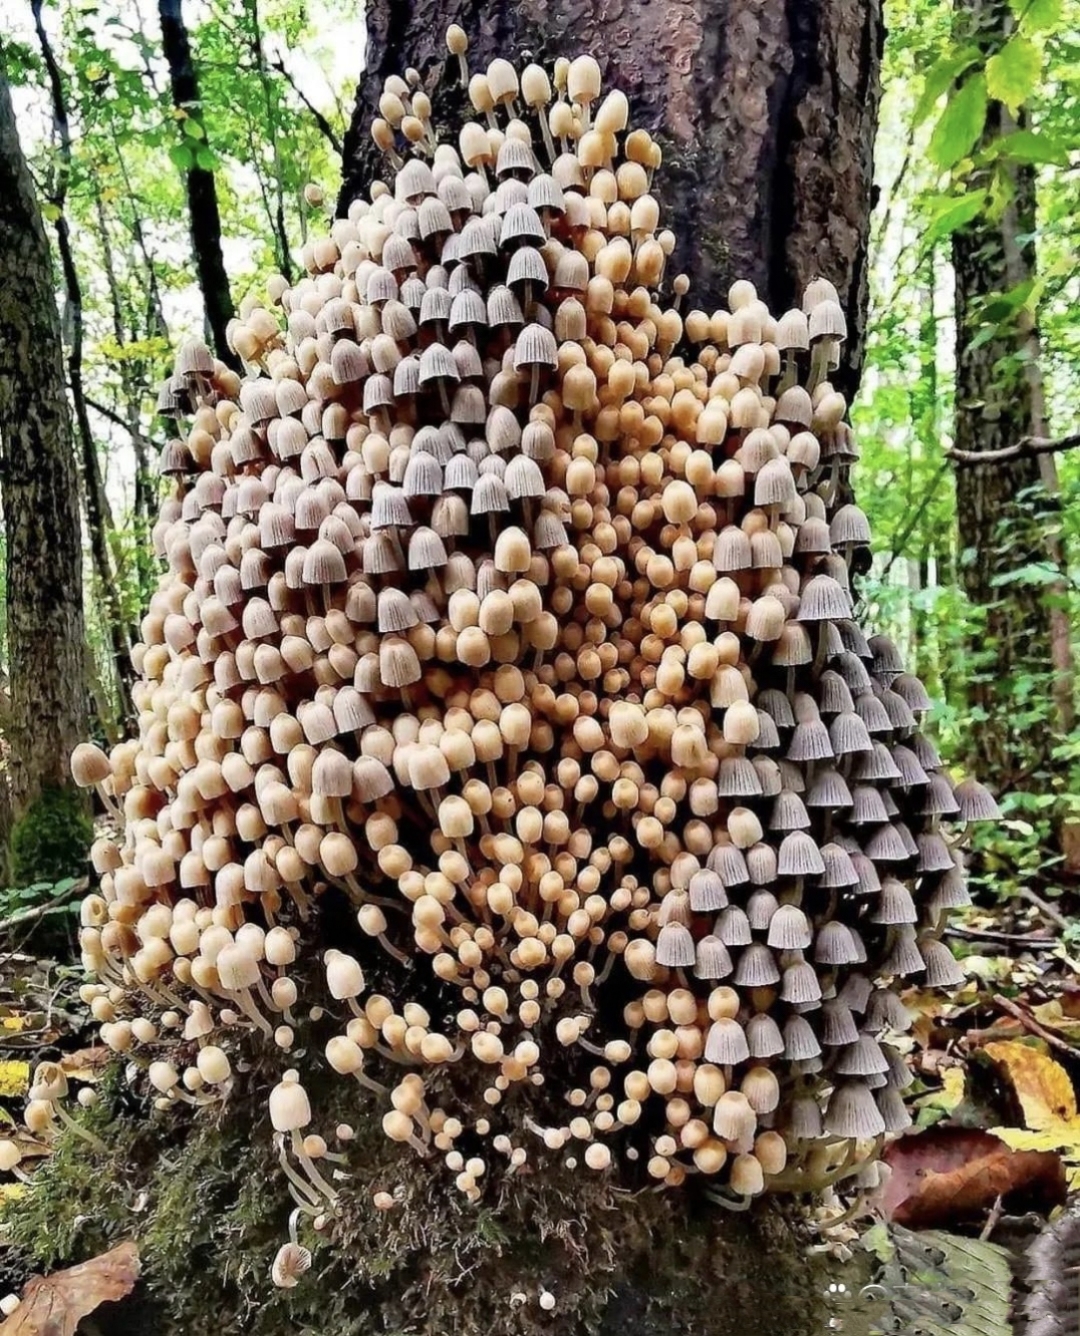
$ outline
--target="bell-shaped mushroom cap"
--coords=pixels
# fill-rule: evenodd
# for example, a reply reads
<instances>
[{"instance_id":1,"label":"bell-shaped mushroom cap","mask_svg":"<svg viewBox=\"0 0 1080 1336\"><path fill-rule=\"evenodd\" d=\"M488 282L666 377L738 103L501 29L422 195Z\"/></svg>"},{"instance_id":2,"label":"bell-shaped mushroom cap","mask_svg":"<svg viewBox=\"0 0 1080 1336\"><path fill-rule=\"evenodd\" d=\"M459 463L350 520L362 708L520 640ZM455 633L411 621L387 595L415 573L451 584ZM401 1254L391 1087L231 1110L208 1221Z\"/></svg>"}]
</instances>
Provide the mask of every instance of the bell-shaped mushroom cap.
<instances>
[{"instance_id":1,"label":"bell-shaped mushroom cap","mask_svg":"<svg viewBox=\"0 0 1080 1336\"><path fill-rule=\"evenodd\" d=\"M808 580L802 591L798 616L800 623L851 618L851 604L849 594L832 578L825 575L817 575Z\"/></svg>"},{"instance_id":2,"label":"bell-shaped mushroom cap","mask_svg":"<svg viewBox=\"0 0 1080 1336\"><path fill-rule=\"evenodd\" d=\"M687 928L678 922L670 921L661 928L656 945L656 964L679 969L694 966L696 957L693 939Z\"/></svg>"},{"instance_id":3,"label":"bell-shaped mushroom cap","mask_svg":"<svg viewBox=\"0 0 1080 1336\"><path fill-rule=\"evenodd\" d=\"M781 843L778 853L778 874L783 877L804 877L821 875L826 869L819 849L812 836L802 831L794 831L786 835Z\"/></svg>"},{"instance_id":4,"label":"bell-shaped mushroom cap","mask_svg":"<svg viewBox=\"0 0 1080 1336\"><path fill-rule=\"evenodd\" d=\"M864 1033L853 1043L844 1047L837 1058L834 1067L836 1074L843 1076L870 1076L883 1074L889 1070L889 1065L873 1035Z\"/></svg>"},{"instance_id":5,"label":"bell-shaped mushroom cap","mask_svg":"<svg viewBox=\"0 0 1080 1336\"><path fill-rule=\"evenodd\" d=\"M804 1062L819 1057L822 1051L813 1027L803 1016L793 1015L786 1021L783 1032L783 1054L789 1061Z\"/></svg>"},{"instance_id":6,"label":"bell-shaped mushroom cap","mask_svg":"<svg viewBox=\"0 0 1080 1336\"><path fill-rule=\"evenodd\" d=\"M926 972L926 984L931 987L952 988L958 987L964 982L965 974L959 963L945 944L936 940L928 939L920 942L919 947Z\"/></svg>"},{"instance_id":7,"label":"bell-shaped mushroom cap","mask_svg":"<svg viewBox=\"0 0 1080 1336\"><path fill-rule=\"evenodd\" d=\"M745 910L736 905L728 905L718 915L714 927L715 935L728 947L749 945L753 940L749 922Z\"/></svg>"},{"instance_id":8,"label":"bell-shaped mushroom cap","mask_svg":"<svg viewBox=\"0 0 1080 1336\"><path fill-rule=\"evenodd\" d=\"M912 1118L901 1093L889 1085L876 1093L876 1103L887 1133L896 1134L903 1132L912 1125Z\"/></svg>"},{"instance_id":9,"label":"bell-shaped mushroom cap","mask_svg":"<svg viewBox=\"0 0 1080 1336\"><path fill-rule=\"evenodd\" d=\"M875 1102L873 1093L863 1081L854 1080L841 1082L834 1090L829 1100L824 1117L824 1130L835 1136L864 1139L876 1137L885 1131L885 1122Z\"/></svg>"},{"instance_id":10,"label":"bell-shaped mushroom cap","mask_svg":"<svg viewBox=\"0 0 1080 1336\"><path fill-rule=\"evenodd\" d=\"M709 1030L706 1038L704 1054L706 1061L724 1065L734 1065L747 1060L750 1056L745 1032L736 1020L729 1018L721 1018L713 1023Z\"/></svg>"},{"instance_id":11,"label":"bell-shaped mushroom cap","mask_svg":"<svg viewBox=\"0 0 1080 1336\"><path fill-rule=\"evenodd\" d=\"M769 922L767 942L770 947L781 950L803 950L810 946L812 939L812 929L804 911L796 905L787 904L779 907Z\"/></svg>"},{"instance_id":12,"label":"bell-shaped mushroom cap","mask_svg":"<svg viewBox=\"0 0 1080 1336\"><path fill-rule=\"evenodd\" d=\"M776 960L771 950L764 943L752 943L742 951L736 964L734 982L738 985L752 988L765 987L778 982L781 976Z\"/></svg>"},{"instance_id":13,"label":"bell-shaped mushroom cap","mask_svg":"<svg viewBox=\"0 0 1080 1336\"><path fill-rule=\"evenodd\" d=\"M696 913L711 913L721 910L727 906L728 900L722 879L718 873L707 868L696 871L690 878L688 889L691 910Z\"/></svg>"},{"instance_id":14,"label":"bell-shaped mushroom cap","mask_svg":"<svg viewBox=\"0 0 1080 1336\"><path fill-rule=\"evenodd\" d=\"M995 820L1001 818L1001 811L995 799L986 787L973 778L967 778L959 782L954 791L959 807L959 818L963 821Z\"/></svg>"},{"instance_id":15,"label":"bell-shaped mushroom cap","mask_svg":"<svg viewBox=\"0 0 1080 1336\"><path fill-rule=\"evenodd\" d=\"M703 980L718 980L726 977L732 973L732 962L726 946L715 935L709 934L697 941L694 969L694 976Z\"/></svg>"},{"instance_id":16,"label":"bell-shaped mushroom cap","mask_svg":"<svg viewBox=\"0 0 1080 1336\"><path fill-rule=\"evenodd\" d=\"M817 962L829 966L857 963L859 955L851 930L843 923L837 920L831 920L823 925L817 933L814 950L814 957Z\"/></svg>"},{"instance_id":17,"label":"bell-shaped mushroom cap","mask_svg":"<svg viewBox=\"0 0 1080 1336\"><path fill-rule=\"evenodd\" d=\"M821 985L813 965L805 961L798 961L784 968L782 977L781 1000L796 1006L809 1007L817 1004L822 996Z\"/></svg>"},{"instance_id":18,"label":"bell-shaped mushroom cap","mask_svg":"<svg viewBox=\"0 0 1080 1336\"><path fill-rule=\"evenodd\" d=\"M756 1014L748 1020L745 1030L747 1044L751 1058L762 1059L777 1056L784 1051L784 1040L774 1019L766 1012Z\"/></svg>"}]
</instances>

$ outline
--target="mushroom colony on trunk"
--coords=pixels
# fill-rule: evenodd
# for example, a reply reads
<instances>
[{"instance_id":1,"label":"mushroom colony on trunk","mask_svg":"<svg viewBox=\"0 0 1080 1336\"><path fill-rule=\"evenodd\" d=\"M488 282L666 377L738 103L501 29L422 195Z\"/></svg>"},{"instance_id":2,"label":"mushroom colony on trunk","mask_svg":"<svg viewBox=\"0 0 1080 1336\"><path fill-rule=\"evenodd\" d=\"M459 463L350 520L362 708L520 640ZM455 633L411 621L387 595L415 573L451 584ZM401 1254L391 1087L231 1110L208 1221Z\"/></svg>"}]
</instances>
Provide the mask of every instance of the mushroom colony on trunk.
<instances>
[{"instance_id":1,"label":"mushroom colony on trunk","mask_svg":"<svg viewBox=\"0 0 1080 1336\"><path fill-rule=\"evenodd\" d=\"M662 154L588 56L517 70L503 59L468 78L466 35L451 28L449 74L465 78L476 119L440 135L418 73L388 80L373 131L387 174L302 251L307 273L293 285L274 275L231 328L244 379L189 343L158 403L177 428L160 461L169 486L153 538L165 568L134 651L139 735L111 749L78 748L72 768L114 812L121 831L92 848L101 887L82 906L85 994L109 1044L156 1090L159 1108L221 1099L245 1074L236 1052L263 1042L282 1070L268 1098L284 1176L299 1208L330 1220L348 1176L348 1128L320 1128L317 1089L335 1074L356 1084L357 1117L380 1117L386 1136L446 1165L470 1200L491 1177L552 1156L637 1183L677 1185L696 1174L732 1206L763 1192L817 1190L853 1173L872 1188L881 1138L906 1126L904 1062L888 1039L908 1026L901 985L955 986L962 975L940 935L949 908L967 903L959 823L998 815L985 788L951 778L919 724L931 701L890 642L859 624L851 578L871 539L848 479L857 451L832 374L842 353L846 321L832 285L815 279L798 308L771 315L748 281L731 285L728 310L693 310L686 278L666 273L673 246L651 187ZM297 1027L315 1014L323 1037L289 1065ZM293 1284L310 1259L293 1241L278 1283Z\"/></svg>"}]
</instances>

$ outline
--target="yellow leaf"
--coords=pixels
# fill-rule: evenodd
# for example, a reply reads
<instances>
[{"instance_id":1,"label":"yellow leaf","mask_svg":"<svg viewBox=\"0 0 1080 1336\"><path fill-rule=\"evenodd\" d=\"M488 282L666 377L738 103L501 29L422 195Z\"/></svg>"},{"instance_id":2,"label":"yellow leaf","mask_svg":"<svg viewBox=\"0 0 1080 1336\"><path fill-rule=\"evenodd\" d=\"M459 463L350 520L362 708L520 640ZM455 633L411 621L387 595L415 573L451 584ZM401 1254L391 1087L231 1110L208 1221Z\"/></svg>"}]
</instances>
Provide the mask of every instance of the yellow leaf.
<instances>
[{"instance_id":1,"label":"yellow leaf","mask_svg":"<svg viewBox=\"0 0 1080 1336\"><path fill-rule=\"evenodd\" d=\"M26 1022L26 1018L21 1015L8 1015L0 1018L0 1028L10 1032L19 1032L25 1028Z\"/></svg>"},{"instance_id":2,"label":"yellow leaf","mask_svg":"<svg viewBox=\"0 0 1080 1336\"><path fill-rule=\"evenodd\" d=\"M1060 1123L1069 1123L1077 1118L1077 1103L1071 1080L1066 1071L1055 1061L1029 1044L1019 1041L1005 1041L988 1044L984 1051L1001 1070L1015 1091L1027 1125L1032 1130L1039 1131Z\"/></svg>"},{"instance_id":3,"label":"yellow leaf","mask_svg":"<svg viewBox=\"0 0 1080 1336\"><path fill-rule=\"evenodd\" d=\"M19 1182L11 1182L7 1183L0 1183L0 1209L7 1203L19 1200L25 1193L26 1189L25 1185Z\"/></svg>"},{"instance_id":4,"label":"yellow leaf","mask_svg":"<svg viewBox=\"0 0 1080 1336\"><path fill-rule=\"evenodd\" d=\"M30 1068L28 1063L16 1060L0 1061L0 1098L16 1098L25 1094L28 1088L29 1082Z\"/></svg>"}]
</instances>

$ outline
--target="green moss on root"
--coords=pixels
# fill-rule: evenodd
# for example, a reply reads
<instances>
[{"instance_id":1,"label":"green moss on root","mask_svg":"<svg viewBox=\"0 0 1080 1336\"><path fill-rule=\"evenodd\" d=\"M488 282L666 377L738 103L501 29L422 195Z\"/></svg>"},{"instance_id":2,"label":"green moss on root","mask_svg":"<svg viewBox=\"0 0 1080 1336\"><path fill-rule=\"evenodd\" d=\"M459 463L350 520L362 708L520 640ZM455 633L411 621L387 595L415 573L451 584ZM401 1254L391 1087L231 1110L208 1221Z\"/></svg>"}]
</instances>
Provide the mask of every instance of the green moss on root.
<instances>
[{"instance_id":1,"label":"green moss on root","mask_svg":"<svg viewBox=\"0 0 1080 1336\"><path fill-rule=\"evenodd\" d=\"M143 1259L144 1316L116 1329L134 1335L175 1336L212 1327L219 1336L413 1336L529 1336L558 1332L560 1336L811 1336L827 1329L826 1286L838 1277L838 1263L808 1258L794 1226L774 1205L732 1216L689 1191L621 1193L604 1178L553 1165L509 1180L499 1195L471 1208L446 1175L387 1141L375 1123L359 1123L332 1238L301 1233L314 1255L314 1267L291 1292L270 1285L270 1263L287 1234L290 1205L265 1116L267 1084L253 1074L253 1103L234 1102L190 1117L177 1110L162 1117L134 1104L117 1077L104 1084L99 1105L85 1119L107 1138L111 1151L101 1158L76 1139L64 1136L6 1222L11 1241L4 1283L11 1289L31 1270L53 1269L92 1256L123 1238L135 1237ZM341 1081L320 1094L327 1123L358 1120L354 1093ZM380 1190L393 1191L398 1203L389 1212L374 1209L371 1195ZM546 1314L536 1302L542 1288L556 1296L556 1309Z\"/></svg>"},{"instance_id":2,"label":"green moss on root","mask_svg":"<svg viewBox=\"0 0 1080 1336\"><path fill-rule=\"evenodd\" d=\"M79 872L85 866L87 850L93 838L93 827L84 795L74 786L46 788L13 826L10 844L10 878L13 884L23 886L39 882L56 881Z\"/></svg>"}]
</instances>

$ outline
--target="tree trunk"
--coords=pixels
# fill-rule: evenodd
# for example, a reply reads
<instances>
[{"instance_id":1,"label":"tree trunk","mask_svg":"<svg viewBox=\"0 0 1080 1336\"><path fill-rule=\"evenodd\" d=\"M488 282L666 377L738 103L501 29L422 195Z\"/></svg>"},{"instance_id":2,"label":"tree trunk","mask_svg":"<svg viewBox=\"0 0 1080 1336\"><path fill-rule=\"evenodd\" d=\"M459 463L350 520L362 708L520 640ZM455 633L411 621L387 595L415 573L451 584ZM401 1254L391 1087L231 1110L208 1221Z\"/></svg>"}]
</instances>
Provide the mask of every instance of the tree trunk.
<instances>
[{"instance_id":1,"label":"tree trunk","mask_svg":"<svg viewBox=\"0 0 1080 1336\"><path fill-rule=\"evenodd\" d=\"M221 226L214 173L193 161L184 171L192 243L205 312L216 355L227 364L239 370L238 360L228 347L225 329L235 314L221 248ZM198 83L180 0L159 0L158 6L164 54L169 68L172 97L175 107L198 119L201 112Z\"/></svg>"},{"instance_id":2,"label":"tree trunk","mask_svg":"<svg viewBox=\"0 0 1080 1336\"><path fill-rule=\"evenodd\" d=\"M847 315L851 346L841 387L850 396L858 383L866 308L866 253L872 197L871 172L883 27L879 0L755 0L666 0L555 0L543 7L432 0L368 0L367 66L345 142L341 214L385 169L369 134L385 76L415 66L433 97L436 125L458 125L474 116L443 40L448 21L460 22L469 35L469 70L481 72L496 55L515 58L525 51L550 70L555 54L589 51L601 61L605 87L619 86L631 97L631 121L658 134L666 156L653 185L678 240L675 263L691 277L689 304L709 310L726 303L727 288L736 278L750 278L774 311L798 302L804 284L820 273L835 282ZM719 1270L710 1276L694 1270L696 1315L653 1313L655 1294L681 1294L686 1280L674 1259L658 1255L640 1273L626 1260L619 1276L594 1280L611 1291L599 1330L652 1336L685 1331L711 1336L781 1329L808 1336L828 1325L804 1251L790 1235L765 1233L754 1246L762 1271L750 1281L737 1279L739 1262L722 1240L749 1228L737 1217L716 1233ZM756 1221L777 1222L776 1208L765 1207Z\"/></svg>"},{"instance_id":3,"label":"tree trunk","mask_svg":"<svg viewBox=\"0 0 1080 1336\"><path fill-rule=\"evenodd\" d=\"M125 624L110 546L115 527L107 495L98 450L89 417L83 379L83 299L66 212L67 187L71 170L71 134L62 77L42 20L42 0L33 0L32 6L35 28L49 80L54 129L58 150L58 162L49 199L55 213L54 226L66 300L67 325L70 332L66 359L68 387L73 405L82 477L82 492L98 596L104 605L104 630L111 646L114 675L112 686L118 698L120 716L131 707L128 697L134 676L130 661L130 638Z\"/></svg>"},{"instance_id":4,"label":"tree trunk","mask_svg":"<svg viewBox=\"0 0 1080 1336\"><path fill-rule=\"evenodd\" d=\"M0 430L4 516L7 547L7 592L10 684L9 769L13 809L17 819L43 790L65 784L71 748L84 736L86 716L81 534L77 477L49 248L31 177L20 148L9 88L0 70Z\"/></svg>"},{"instance_id":5,"label":"tree trunk","mask_svg":"<svg viewBox=\"0 0 1080 1336\"><path fill-rule=\"evenodd\" d=\"M1073 718L1073 672L1068 627L1053 594L1061 578L1032 583L1016 574L1024 567L1062 569L1062 553L1053 532L1057 526L1056 470L1051 456L1020 455L1005 461L959 468L957 475L957 505L963 587L969 600L984 615L971 648L975 668L970 679L969 702L972 707L968 760L978 760L981 774L1000 789L1026 784L1049 760L1055 732L1069 729ZM1033 278L1035 269L1036 188L1033 168L1019 167L1012 170L1013 197L999 218L979 218L953 236L957 346L955 447L962 451L992 451L1045 432L1037 337L1030 318L1007 319L986 339L987 300ZM958 23L989 51L1000 46L1013 21L1008 0L959 0ZM1020 707L1015 686L1028 681L1033 705L1050 691L1056 700L1056 728L1033 728ZM985 134L990 140L1015 128L1004 106L990 103Z\"/></svg>"},{"instance_id":6,"label":"tree trunk","mask_svg":"<svg viewBox=\"0 0 1080 1336\"><path fill-rule=\"evenodd\" d=\"M867 294L866 243L872 196L872 149L879 97L879 69L884 30L880 0L663 0L555 0L544 6L491 4L484 0L368 0L367 64L345 143L341 212L384 168L369 132L385 76L415 65L433 94L437 124L474 116L443 41L448 22L459 22L470 35L469 70L482 72L492 58L526 52L548 67L554 54L589 52L598 57L607 87L618 86L630 96L632 121L652 131L663 145L664 162L657 175L657 193L679 241L673 262L691 276L691 304L710 310L722 304L734 278L750 279L773 311L792 306L808 280L821 273L836 285L847 315L849 336L839 388L853 394L861 365Z\"/></svg>"}]
</instances>

